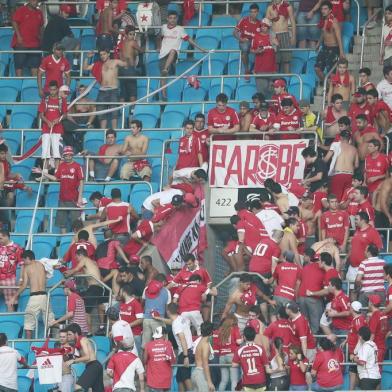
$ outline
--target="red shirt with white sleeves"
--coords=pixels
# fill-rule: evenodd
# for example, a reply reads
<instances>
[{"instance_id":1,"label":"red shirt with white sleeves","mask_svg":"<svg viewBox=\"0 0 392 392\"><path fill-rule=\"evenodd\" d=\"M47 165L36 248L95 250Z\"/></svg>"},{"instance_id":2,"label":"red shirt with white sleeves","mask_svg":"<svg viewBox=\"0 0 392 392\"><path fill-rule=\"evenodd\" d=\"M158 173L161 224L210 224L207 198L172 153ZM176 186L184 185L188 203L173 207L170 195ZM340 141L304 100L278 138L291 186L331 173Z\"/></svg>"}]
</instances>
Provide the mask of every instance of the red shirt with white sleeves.
<instances>
[{"instance_id":1,"label":"red shirt with white sleeves","mask_svg":"<svg viewBox=\"0 0 392 392\"><path fill-rule=\"evenodd\" d=\"M276 123L280 125L279 131L284 132L291 132L301 127L301 115L298 110L294 108L291 113L287 114L283 112L283 110L278 113L276 119ZM279 137L283 140L299 139L302 136L299 134L290 133L290 134L287 133Z\"/></svg>"},{"instance_id":2,"label":"red shirt with white sleeves","mask_svg":"<svg viewBox=\"0 0 392 392\"><path fill-rule=\"evenodd\" d=\"M80 181L84 178L83 174L83 170L81 166L77 163L73 161L69 163L62 161L59 165L55 175L60 182L59 201L70 201L75 203L78 202Z\"/></svg>"},{"instance_id":3,"label":"red shirt with white sleeves","mask_svg":"<svg viewBox=\"0 0 392 392\"><path fill-rule=\"evenodd\" d=\"M195 311L200 311L201 307L202 299L203 295L207 295L209 293L209 289L204 285L195 281L191 281L193 282L189 282L181 287L179 287L175 295L178 299L179 311L180 314L184 312Z\"/></svg>"},{"instance_id":4,"label":"red shirt with white sleeves","mask_svg":"<svg viewBox=\"0 0 392 392\"><path fill-rule=\"evenodd\" d=\"M251 20L249 16L246 16L241 19L238 23L235 29L240 32L240 38L243 39L245 38L249 40L252 40L255 35L260 32L261 28L261 21L257 19L254 21Z\"/></svg>"},{"instance_id":5,"label":"red shirt with white sleeves","mask_svg":"<svg viewBox=\"0 0 392 392\"><path fill-rule=\"evenodd\" d=\"M64 84L64 74L69 73L70 71L70 65L65 57L61 57L58 59L55 58L54 55L50 55L43 58L39 68L43 72L45 72L45 81L44 92L49 93L49 83L54 80L57 81L59 88Z\"/></svg>"},{"instance_id":6,"label":"red shirt with white sleeves","mask_svg":"<svg viewBox=\"0 0 392 392\"><path fill-rule=\"evenodd\" d=\"M173 282L179 284L186 284L189 282L189 278L193 275L197 275L201 276L203 285L208 286L212 281L212 280L207 270L203 268L198 266L192 271L191 271L185 266L179 271L173 279Z\"/></svg>"},{"instance_id":7,"label":"red shirt with white sleeves","mask_svg":"<svg viewBox=\"0 0 392 392\"><path fill-rule=\"evenodd\" d=\"M316 342L314 337L310 329L309 323L307 319L301 314L300 314L291 321L292 328L294 333L294 344L301 346L300 342L302 338L307 338L307 349L316 349Z\"/></svg>"},{"instance_id":8,"label":"red shirt with white sleeves","mask_svg":"<svg viewBox=\"0 0 392 392\"><path fill-rule=\"evenodd\" d=\"M200 166L198 158L198 154L201 154L201 145L200 138L199 138L193 134L190 136L184 136L180 138L179 145L178 154L179 154L177 163L175 169L178 170L185 168L194 167L198 167Z\"/></svg>"},{"instance_id":9,"label":"red shirt with white sleeves","mask_svg":"<svg viewBox=\"0 0 392 392\"><path fill-rule=\"evenodd\" d=\"M238 115L235 110L230 107L226 107L225 111L221 112L216 108L211 109L208 113L207 122L208 126L215 128L223 128L227 129L232 128L236 125L239 124L239 120Z\"/></svg>"},{"instance_id":10,"label":"red shirt with white sleeves","mask_svg":"<svg viewBox=\"0 0 392 392\"><path fill-rule=\"evenodd\" d=\"M139 319L143 319L143 308L139 301L135 298L132 298L129 302L120 304L120 319L125 321L131 323ZM131 327L133 335L141 335L142 331L142 325L138 325Z\"/></svg>"},{"instance_id":11,"label":"red shirt with white sleeves","mask_svg":"<svg viewBox=\"0 0 392 392\"><path fill-rule=\"evenodd\" d=\"M265 131L272 127L277 121L276 119L276 115L273 113L268 112L267 117L262 117L259 113L253 117L251 124L253 124L257 130Z\"/></svg>"},{"instance_id":12,"label":"red shirt with white sleeves","mask_svg":"<svg viewBox=\"0 0 392 392\"><path fill-rule=\"evenodd\" d=\"M344 237L346 232L350 225L349 215L346 211L342 210L336 211L328 211L324 212L321 216L320 222L321 226L321 230L325 230L325 238L332 238L336 240L340 246L344 241Z\"/></svg>"},{"instance_id":13,"label":"red shirt with white sleeves","mask_svg":"<svg viewBox=\"0 0 392 392\"><path fill-rule=\"evenodd\" d=\"M346 296L342 290L338 295L333 298L331 302L331 309L335 310L338 312L350 311L350 301L347 295ZM351 326L352 322L352 317L350 314L349 316L339 317L331 317L332 325L336 328L340 330L349 330Z\"/></svg>"},{"instance_id":14,"label":"red shirt with white sleeves","mask_svg":"<svg viewBox=\"0 0 392 392\"><path fill-rule=\"evenodd\" d=\"M369 178L381 176L385 176L388 171L389 166L389 162L388 158L385 154L379 153L376 157L372 157L369 153L366 157L365 162L366 184L370 193L373 193L383 181L383 179L380 179L373 182L369 182Z\"/></svg>"}]
</instances>

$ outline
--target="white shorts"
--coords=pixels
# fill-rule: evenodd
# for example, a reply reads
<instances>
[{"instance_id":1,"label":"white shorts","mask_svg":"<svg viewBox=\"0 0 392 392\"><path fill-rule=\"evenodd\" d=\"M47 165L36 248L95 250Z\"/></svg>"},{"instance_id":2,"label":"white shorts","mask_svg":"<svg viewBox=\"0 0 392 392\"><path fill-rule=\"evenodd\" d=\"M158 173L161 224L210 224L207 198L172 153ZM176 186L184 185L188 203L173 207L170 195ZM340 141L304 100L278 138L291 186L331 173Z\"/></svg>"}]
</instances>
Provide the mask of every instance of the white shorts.
<instances>
[{"instance_id":1,"label":"white shorts","mask_svg":"<svg viewBox=\"0 0 392 392\"><path fill-rule=\"evenodd\" d=\"M238 322L238 326L241 333L242 335L244 328L245 328L247 323L249 319L249 317L245 317L237 314L238 313L234 313L234 314L236 317Z\"/></svg>"},{"instance_id":2,"label":"white shorts","mask_svg":"<svg viewBox=\"0 0 392 392\"><path fill-rule=\"evenodd\" d=\"M62 139L62 135L60 134L55 133L49 134L50 133L45 133L43 134L42 135L42 159L49 158L61 159L60 148L61 143Z\"/></svg>"},{"instance_id":3,"label":"white shorts","mask_svg":"<svg viewBox=\"0 0 392 392\"><path fill-rule=\"evenodd\" d=\"M200 327L203 322L202 315L201 317L201 313L199 310L195 310L193 311L182 312L181 315L184 319L188 320L191 326L192 325L194 327L197 332L198 337L201 334Z\"/></svg>"},{"instance_id":4,"label":"white shorts","mask_svg":"<svg viewBox=\"0 0 392 392\"><path fill-rule=\"evenodd\" d=\"M331 323L331 319L327 317L325 311L324 311L320 320L320 325L323 326L329 327ZM325 310L331 309L331 303L327 303Z\"/></svg>"},{"instance_id":5,"label":"white shorts","mask_svg":"<svg viewBox=\"0 0 392 392\"><path fill-rule=\"evenodd\" d=\"M358 272L359 267L352 267L351 264L348 268L346 276L346 280L347 280L351 283L355 282L356 277Z\"/></svg>"}]
</instances>

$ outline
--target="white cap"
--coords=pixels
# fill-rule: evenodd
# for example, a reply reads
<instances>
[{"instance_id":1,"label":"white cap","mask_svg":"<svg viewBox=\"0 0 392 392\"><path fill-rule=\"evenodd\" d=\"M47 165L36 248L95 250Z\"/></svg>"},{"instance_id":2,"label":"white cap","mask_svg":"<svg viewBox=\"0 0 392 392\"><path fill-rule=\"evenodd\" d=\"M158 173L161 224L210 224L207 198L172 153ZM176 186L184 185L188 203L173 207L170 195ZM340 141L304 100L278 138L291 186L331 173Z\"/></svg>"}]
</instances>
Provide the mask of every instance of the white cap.
<instances>
[{"instance_id":1,"label":"white cap","mask_svg":"<svg viewBox=\"0 0 392 392\"><path fill-rule=\"evenodd\" d=\"M156 339L163 337L163 336L165 332L165 331L164 327L160 326L156 328L152 336L155 340Z\"/></svg>"},{"instance_id":2,"label":"white cap","mask_svg":"<svg viewBox=\"0 0 392 392\"><path fill-rule=\"evenodd\" d=\"M130 336L129 336L125 338L121 341L121 344L124 346L122 347L128 348L132 348L134 345L134 338Z\"/></svg>"},{"instance_id":3,"label":"white cap","mask_svg":"<svg viewBox=\"0 0 392 392\"><path fill-rule=\"evenodd\" d=\"M353 301L351 304L351 307L354 311L359 313L361 311L362 307L362 306L361 302L357 301Z\"/></svg>"},{"instance_id":4,"label":"white cap","mask_svg":"<svg viewBox=\"0 0 392 392\"><path fill-rule=\"evenodd\" d=\"M60 92L68 92L69 94L70 90L69 86L65 85L62 85L59 89Z\"/></svg>"}]
</instances>

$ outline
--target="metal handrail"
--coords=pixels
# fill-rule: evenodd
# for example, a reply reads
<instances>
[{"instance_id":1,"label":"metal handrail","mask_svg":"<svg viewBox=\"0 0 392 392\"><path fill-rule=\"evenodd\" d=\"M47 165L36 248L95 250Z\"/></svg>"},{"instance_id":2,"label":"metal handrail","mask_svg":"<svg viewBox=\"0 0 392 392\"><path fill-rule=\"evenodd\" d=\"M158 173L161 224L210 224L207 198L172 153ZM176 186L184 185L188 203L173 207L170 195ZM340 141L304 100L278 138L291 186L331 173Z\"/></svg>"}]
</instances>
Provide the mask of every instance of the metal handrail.
<instances>
[{"instance_id":1,"label":"metal handrail","mask_svg":"<svg viewBox=\"0 0 392 392\"><path fill-rule=\"evenodd\" d=\"M325 77L323 84L323 91L322 98L323 96L322 103L322 112L318 114L318 118L320 118L321 113L323 116L321 123L321 128L324 136L324 114L326 103L327 88L328 80L331 75L335 70L337 66L337 61L329 71Z\"/></svg>"},{"instance_id":2,"label":"metal handrail","mask_svg":"<svg viewBox=\"0 0 392 392\"><path fill-rule=\"evenodd\" d=\"M63 281L62 280L58 282L48 290L47 297L48 295L48 300L46 305L45 324L44 322L45 330L45 336L47 335L49 311L50 300L50 296L53 291L61 285L63 285ZM109 293L109 306L111 306L112 300L112 289L103 282L97 279L93 276L88 274L77 274L73 276L78 278L82 277L91 278L100 286L107 290ZM109 331L109 324L110 320L107 317L106 326L106 334L108 337Z\"/></svg>"},{"instance_id":3,"label":"metal handrail","mask_svg":"<svg viewBox=\"0 0 392 392\"><path fill-rule=\"evenodd\" d=\"M0 313L0 317L2 316L6 316L8 317L14 315L24 315L29 314L29 315L34 317L35 321L36 329L35 327L34 333L36 340L38 337L38 320L36 315L30 312L25 312L2 312ZM9 287L8 285L7 287Z\"/></svg>"},{"instance_id":4,"label":"metal handrail","mask_svg":"<svg viewBox=\"0 0 392 392\"><path fill-rule=\"evenodd\" d=\"M361 45L360 65L360 68L364 67L363 66L364 48L366 37L367 31L368 29L367 28L368 24L374 21L383 10L382 9L378 9L372 16L372 17L369 18L364 25L362 34Z\"/></svg>"}]
</instances>

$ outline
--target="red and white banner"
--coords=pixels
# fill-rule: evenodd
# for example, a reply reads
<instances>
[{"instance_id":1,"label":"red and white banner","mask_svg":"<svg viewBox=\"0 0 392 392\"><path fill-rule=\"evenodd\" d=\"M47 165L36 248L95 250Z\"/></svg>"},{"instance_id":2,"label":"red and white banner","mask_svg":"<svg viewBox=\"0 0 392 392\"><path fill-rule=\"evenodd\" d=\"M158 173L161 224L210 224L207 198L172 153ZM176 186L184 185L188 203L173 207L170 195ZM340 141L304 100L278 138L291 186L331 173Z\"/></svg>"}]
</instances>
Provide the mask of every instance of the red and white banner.
<instances>
[{"instance_id":1,"label":"red and white banner","mask_svg":"<svg viewBox=\"0 0 392 392\"><path fill-rule=\"evenodd\" d=\"M252 140L235 140L231 141L214 141L211 147L209 172L210 186L215 187L246 188L244 187L259 187L263 185L265 179L270 178L287 187L298 185L303 178L305 163L301 153L308 145L309 140L290 140L274 141Z\"/></svg>"},{"instance_id":2,"label":"red and white banner","mask_svg":"<svg viewBox=\"0 0 392 392\"><path fill-rule=\"evenodd\" d=\"M182 268L184 264L183 259L186 254L191 253L195 255L199 260L203 260L202 253L207 247L206 222L205 195L202 185L196 185L194 194L199 199L200 203L199 207L195 208L187 207L175 212L168 220L159 232L153 237L151 241L157 248L161 256L168 264L169 268Z\"/></svg>"}]
</instances>

